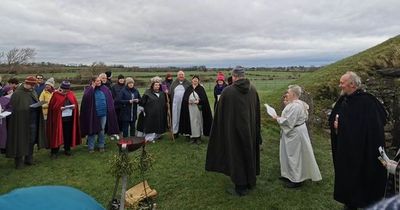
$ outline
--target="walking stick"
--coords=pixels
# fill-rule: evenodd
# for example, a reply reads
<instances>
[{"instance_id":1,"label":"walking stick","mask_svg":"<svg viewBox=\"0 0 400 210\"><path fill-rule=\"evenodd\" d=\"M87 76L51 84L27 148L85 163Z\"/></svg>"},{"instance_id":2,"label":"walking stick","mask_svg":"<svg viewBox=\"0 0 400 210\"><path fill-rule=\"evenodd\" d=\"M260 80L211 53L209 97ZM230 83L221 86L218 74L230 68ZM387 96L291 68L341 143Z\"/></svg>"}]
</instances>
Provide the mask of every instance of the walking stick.
<instances>
[{"instance_id":1,"label":"walking stick","mask_svg":"<svg viewBox=\"0 0 400 210\"><path fill-rule=\"evenodd\" d=\"M175 141L175 139L172 129L172 120L170 107L170 103L169 94L167 93L165 93L167 101L167 123L169 130L170 131L172 140Z\"/></svg>"}]
</instances>

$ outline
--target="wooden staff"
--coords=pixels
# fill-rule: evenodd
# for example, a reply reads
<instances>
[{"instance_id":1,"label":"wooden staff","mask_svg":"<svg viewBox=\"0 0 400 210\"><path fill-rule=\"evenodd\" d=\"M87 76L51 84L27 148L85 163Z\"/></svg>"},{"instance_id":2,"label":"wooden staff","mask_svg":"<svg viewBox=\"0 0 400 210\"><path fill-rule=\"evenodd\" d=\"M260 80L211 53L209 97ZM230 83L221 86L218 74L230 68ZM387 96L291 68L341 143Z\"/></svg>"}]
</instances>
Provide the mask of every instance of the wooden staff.
<instances>
[{"instance_id":1,"label":"wooden staff","mask_svg":"<svg viewBox=\"0 0 400 210\"><path fill-rule=\"evenodd\" d=\"M175 139L172 129L172 119L170 107L170 103L169 94L167 93L165 93L167 101L167 123L169 130L171 134L172 140L175 141Z\"/></svg>"}]
</instances>

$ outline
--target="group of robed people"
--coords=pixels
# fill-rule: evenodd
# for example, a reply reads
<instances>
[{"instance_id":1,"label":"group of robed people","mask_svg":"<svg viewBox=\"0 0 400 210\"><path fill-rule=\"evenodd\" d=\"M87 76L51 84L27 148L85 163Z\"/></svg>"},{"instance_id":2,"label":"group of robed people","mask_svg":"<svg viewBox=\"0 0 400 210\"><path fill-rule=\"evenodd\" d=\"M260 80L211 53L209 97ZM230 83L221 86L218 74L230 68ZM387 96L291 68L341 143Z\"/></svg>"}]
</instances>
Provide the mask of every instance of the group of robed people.
<instances>
[{"instance_id":1,"label":"group of robed people","mask_svg":"<svg viewBox=\"0 0 400 210\"><path fill-rule=\"evenodd\" d=\"M226 84L223 74L218 74L214 94L215 101L213 118L206 92L198 76L193 76L191 82L185 79L183 70L178 72L176 80L172 81L172 75L167 75L165 82L158 78L152 80L150 88L141 96L135 92L132 79L128 79L123 83L111 86L107 76L103 83L101 77L94 78L90 86L86 87L82 100L80 116L78 103L68 81L62 82L59 89L54 91L47 107L47 120L43 119L42 108L37 94L34 89L38 82L36 77L28 76L22 85L17 86L9 101L12 112L8 120L6 156L15 158L17 169L23 162L28 165L33 163L33 147L35 143L40 148L50 148L56 153L62 144L67 155L70 147L80 144L82 137L87 135L89 151L94 151L94 136L98 135L98 149L104 152L104 134L118 134L123 129L123 136L134 135L136 115L140 114L137 128L151 141L157 139L169 127L174 136L185 135L194 143L198 143L202 135L209 136L209 140L205 166L206 170L222 173L230 177L235 187L226 191L231 194L241 196L247 195L256 185L256 176L260 174L260 146L262 142L261 133L260 99L256 89L245 76L245 68L237 67L232 70L232 84ZM378 147L384 146L384 128L387 118L387 114L381 102L375 97L362 89L360 77L353 72L347 72L340 79L341 94L334 106L329 118L329 123L331 130L331 142L335 176L334 189L334 198L350 209L365 208L384 197L387 177L386 170L378 160ZM289 86L284 109L281 116L274 117L282 129L280 147L281 176L288 184L289 188L299 187L306 180L320 181L321 177L313 152L306 124L308 117L308 105L299 99L301 91L298 86ZM145 108L137 113L136 105L141 105ZM171 112L169 124L167 118L167 112ZM70 140L66 148L66 138ZM130 126L130 132L126 129ZM10 90L6 88L7 94Z\"/></svg>"}]
</instances>

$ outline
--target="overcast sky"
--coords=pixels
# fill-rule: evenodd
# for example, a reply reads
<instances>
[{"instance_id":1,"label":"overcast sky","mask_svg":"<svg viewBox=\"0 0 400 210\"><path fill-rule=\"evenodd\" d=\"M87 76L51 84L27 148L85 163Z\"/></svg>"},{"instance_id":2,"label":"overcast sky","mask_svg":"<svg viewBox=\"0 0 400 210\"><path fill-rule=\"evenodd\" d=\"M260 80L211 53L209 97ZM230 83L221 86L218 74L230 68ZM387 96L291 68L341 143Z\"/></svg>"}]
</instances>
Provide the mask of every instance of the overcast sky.
<instances>
[{"instance_id":1,"label":"overcast sky","mask_svg":"<svg viewBox=\"0 0 400 210\"><path fill-rule=\"evenodd\" d=\"M69 64L90 64L95 61L101 61L107 64L122 64L128 66L180 66L203 65L210 67L228 67L237 65L252 66L325 65L371 47L392 37L400 34L400 0L394 0L229 0L69 0L0 0L0 51L5 52L15 47L20 48L30 47L36 49L35 62L45 61Z\"/></svg>"}]
</instances>

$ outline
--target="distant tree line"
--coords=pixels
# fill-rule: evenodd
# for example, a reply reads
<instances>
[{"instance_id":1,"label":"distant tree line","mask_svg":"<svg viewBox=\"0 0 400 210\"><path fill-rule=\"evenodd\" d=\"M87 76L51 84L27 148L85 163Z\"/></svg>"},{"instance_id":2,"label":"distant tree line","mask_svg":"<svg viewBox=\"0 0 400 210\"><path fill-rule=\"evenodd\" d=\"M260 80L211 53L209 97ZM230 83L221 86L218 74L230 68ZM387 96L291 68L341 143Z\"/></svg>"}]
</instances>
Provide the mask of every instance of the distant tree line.
<instances>
[{"instance_id":1,"label":"distant tree line","mask_svg":"<svg viewBox=\"0 0 400 210\"><path fill-rule=\"evenodd\" d=\"M214 71L228 71L232 68L208 68L204 65L185 67L177 67L173 66L165 67L137 67L139 66L126 67L123 65L107 65L101 61L94 61L91 65L81 64L62 64L47 62L42 62L38 63L32 62L36 54L35 48L14 48L6 52L0 52L0 72L12 74L29 73L53 73L67 70L70 71L79 71L85 75L81 76L87 77L91 75L96 75L107 70L123 72L125 71L134 72L174 72L179 70L190 71L199 71L203 72ZM315 71L322 67L310 66L312 67L298 66L290 66L288 67L252 67L247 70L252 71Z\"/></svg>"}]
</instances>

